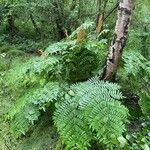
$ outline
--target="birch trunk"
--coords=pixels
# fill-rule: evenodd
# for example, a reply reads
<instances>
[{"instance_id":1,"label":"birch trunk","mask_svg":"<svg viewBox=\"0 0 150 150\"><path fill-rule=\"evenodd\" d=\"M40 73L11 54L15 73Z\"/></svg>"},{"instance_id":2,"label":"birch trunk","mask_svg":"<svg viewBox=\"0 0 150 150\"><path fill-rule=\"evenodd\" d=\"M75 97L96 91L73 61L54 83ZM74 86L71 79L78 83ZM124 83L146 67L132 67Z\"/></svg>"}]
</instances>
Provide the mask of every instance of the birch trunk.
<instances>
[{"instance_id":1,"label":"birch trunk","mask_svg":"<svg viewBox=\"0 0 150 150\"><path fill-rule=\"evenodd\" d=\"M114 80L114 78L116 74L119 63L122 56L123 49L126 43L128 33L128 29L130 22L132 12L134 5L134 1L136 0L120 0L118 10L118 18L116 24L114 36L110 46L107 58L106 65L103 72L101 79L106 80Z\"/></svg>"}]
</instances>

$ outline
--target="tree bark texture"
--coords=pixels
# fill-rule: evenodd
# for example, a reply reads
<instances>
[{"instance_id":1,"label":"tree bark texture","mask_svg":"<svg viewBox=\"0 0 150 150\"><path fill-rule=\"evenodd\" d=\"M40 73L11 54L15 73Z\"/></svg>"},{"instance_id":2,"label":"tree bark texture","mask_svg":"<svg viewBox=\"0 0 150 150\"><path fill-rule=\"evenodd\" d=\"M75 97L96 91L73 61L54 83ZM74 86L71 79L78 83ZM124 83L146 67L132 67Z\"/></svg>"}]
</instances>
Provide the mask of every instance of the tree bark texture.
<instances>
[{"instance_id":1,"label":"tree bark texture","mask_svg":"<svg viewBox=\"0 0 150 150\"><path fill-rule=\"evenodd\" d=\"M12 15L8 15L7 19L8 21L8 31L11 37L12 40L15 35L17 28L16 28L14 19Z\"/></svg>"},{"instance_id":2,"label":"tree bark texture","mask_svg":"<svg viewBox=\"0 0 150 150\"><path fill-rule=\"evenodd\" d=\"M103 71L103 73L101 79L105 80L109 80L110 81L114 80L117 70L120 60L121 59L123 50L127 40L128 30L129 25L130 23L132 11L134 7L134 1L136 0L120 0L118 10L118 18L116 24L114 36L109 49L107 57L106 65Z\"/></svg>"}]
</instances>

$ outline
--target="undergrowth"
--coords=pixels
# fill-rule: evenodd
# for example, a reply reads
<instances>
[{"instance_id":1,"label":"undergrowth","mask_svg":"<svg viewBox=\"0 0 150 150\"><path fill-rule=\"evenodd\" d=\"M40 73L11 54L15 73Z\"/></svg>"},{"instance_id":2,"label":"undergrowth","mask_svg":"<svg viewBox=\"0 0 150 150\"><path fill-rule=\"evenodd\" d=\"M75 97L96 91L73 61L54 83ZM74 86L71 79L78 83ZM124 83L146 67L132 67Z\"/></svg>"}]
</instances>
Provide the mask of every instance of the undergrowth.
<instances>
[{"instance_id":1,"label":"undergrowth","mask_svg":"<svg viewBox=\"0 0 150 150\"><path fill-rule=\"evenodd\" d=\"M124 52L122 65L118 77L121 88L118 84L101 81L96 77L92 78L101 73L104 63L106 55L105 51L107 42L105 39L99 40L93 37L89 30L92 27L93 23L88 23L81 26L85 33L85 37L83 39L79 39L78 33L80 32L80 27L70 36L65 40L52 44L44 51L40 51L42 56L29 57L27 61L21 63L20 61L11 67L3 64L1 77L1 81L7 89L10 95L15 99L15 103L4 117L10 124L10 131L17 139L29 133L31 128L39 123L39 118L41 118L43 114L47 115L47 110L52 109L51 113L53 120L53 126L56 126L59 134L62 145L67 149L90 149L93 141L97 141L97 148L110 149L127 147L130 147L129 141L136 137L129 137L127 128L126 127L129 121L129 112L127 108L129 106L124 106L122 100L125 98L120 89L130 89L133 93L138 95L140 106L144 115L149 119L149 84L150 68L148 60L139 53L135 52ZM6 60L3 52L0 62L5 63L2 59ZM150 141L146 140L145 145ZM136 145L132 145L133 149ZM138 141L138 134L136 138ZM143 142L141 146L143 149Z\"/></svg>"}]
</instances>

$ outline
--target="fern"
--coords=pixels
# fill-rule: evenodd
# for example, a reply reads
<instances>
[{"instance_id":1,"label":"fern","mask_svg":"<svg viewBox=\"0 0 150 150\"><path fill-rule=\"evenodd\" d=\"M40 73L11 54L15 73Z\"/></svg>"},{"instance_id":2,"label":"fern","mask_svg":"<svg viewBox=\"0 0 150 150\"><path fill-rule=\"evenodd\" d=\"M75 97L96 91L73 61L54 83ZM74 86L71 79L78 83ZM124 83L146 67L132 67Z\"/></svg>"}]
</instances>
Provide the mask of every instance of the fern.
<instances>
[{"instance_id":1,"label":"fern","mask_svg":"<svg viewBox=\"0 0 150 150\"><path fill-rule=\"evenodd\" d=\"M150 94L144 91L141 93L140 94L140 99L139 103L141 107L143 113L146 117L150 119Z\"/></svg>"},{"instance_id":2,"label":"fern","mask_svg":"<svg viewBox=\"0 0 150 150\"><path fill-rule=\"evenodd\" d=\"M52 102L57 99L57 97L59 90L59 84L56 82L49 82L44 86L30 92L20 99L18 101L15 105L9 112L7 116L7 117L11 119L11 130L13 134L17 137L18 137L22 134L25 134L28 130L31 125L31 124L35 124L33 123L38 120L38 118L40 115L40 110L44 110L44 112L46 108L49 103Z\"/></svg>"},{"instance_id":3,"label":"fern","mask_svg":"<svg viewBox=\"0 0 150 150\"><path fill-rule=\"evenodd\" d=\"M39 57L32 59L26 63L18 65L7 73L6 80L7 84L13 89L19 91L19 89L23 89L20 95L23 94L24 96L20 98L15 105L9 112L7 117L10 119L11 125L11 132L17 137L19 137L27 132L30 128L39 118L41 110L45 110L51 103L55 103L56 109L54 113L54 121L57 127L61 137L68 149L86 149L90 146L90 142L96 137L101 142L105 144L112 144L116 143L118 137L122 134L125 129L124 125L127 120L128 111L118 100L122 99L122 95L119 91L120 87L118 85L93 79L85 82L72 85L67 93L60 85L62 82L71 83L84 81L96 74L97 69L102 65L98 62L103 62L105 55L105 51L106 41L91 40L91 36L87 36L82 42L77 44L76 40L72 40L58 42L51 45L46 49L47 57Z\"/></svg>"},{"instance_id":4,"label":"fern","mask_svg":"<svg viewBox=\"0 0 150 150\"><path fill-rule=\"evenodd\" d=\"M70 47L71 47L75 46L76 42L75 40L71 40L69 41L63 41L55 43L49 46L46 50L46 52L48 52L50 54L59 54L64 52L62 51L64 51Z\"/></svg>"},{"instance_id":5,"label":"fern","mask_svg":"<svg viewBox=\"0 0 150 150\"><path fill-rule=\"evenodd\" d=\"M54 68L54 67L58 62L58 58L52 56L50 57L46 57L48 58L42 57L37 57L32 59L25 63L19 64L13 68L9 70L9 71L6 75L5 82L6 80L6 84L10 86L10 85L14 88L22 87L33 84L32 85L33 87L34 83L37 83L41 79L47 78L51 71L52 72Z\"/></svg>"},{"instance_id":6,"label":"fern","mask_svg":"<svg viewBox=\"0 0 150 150\"><path fill-rule=\"evenodd\" d=\"M69 92L70 97L67 97L65 101L59 104L55 113L54 121L62 138L69 148L74 147L78 149L86 149L91 139L89 135L90 135L92 131L96 131L97 138L101 141L106 144L111 143L112 140L120 136L125 129L124 123L126 122L128 111L118 100L122 98L122 96L118 89L120 88L118 85L102 81L98 81L98 79L93 79L86 82L77 84L71 86L71 90Z\"/></svg>"},{"instance_id":7,"label":"fern","mask_svg":"<svg viewBox=\"0 0 150 150\"><path fill-rule=\"evenodd\" d=\"M124 66L124 68L128 74L131 74L135 76L139 73L141 69L144 69L144 71L146 67L145 62L146 64L146 59L138 52L126 52L124 55L123 59L125 63Z\"/></svg>"},{"instance_id":8,"label":"fern","mask_svg":"<svg viewBox=\"0 0 150 150\"><path fill-rule=\"evenodd\" d=\"M62 71L64 78L66 78L68 82L69 81L75 82L84 81L91 77L92 76L94 71L98 68L99 63L98 62L98 58L94 52L90 51L83 47L83 48L75 50L72 53L66 52L66 54L64 54L64 59L63 59L65 63L64 62ZM66 59L66 63L65 61Z\"/></svg>"},{"instance_id":9,"label":"fern","mask_svg":"<svg viewBox=\"0 0 150 150\"><path fill-rule=\"evenodd\" d=\"M39 83L42 84L46 83L50 78L58 74L62 74L61 75L64 80L68 80L72 82L82 81L86 80L91 77L100 64L98 59L104 60L105 55L104 54L104 50L106 43L100 41L90 42L92 41L87 39L87 41L82 43L78 45L75 40L62 41L51 45L46 49L46 53L50 54L46 57L39 57L33 58L25 63L18 64L7 73L5 79L6 84L12 89L17 90L22 87L32 87Z\"/></svg>"},{"instance_id":10,"label":"fern","mask_svg":"<svg viewBox=\"0 0 150 150\"><path fill-rule=\"evenodd\" d=\"M149 113L150 113L149 109L150 103L149 104L150 99L149 94L150 96L150 83L149 85L150 77L150 61L149 61L145 58L138 52L130 52L130 51L125 53L123 58L124 62L124 76L126 77L123 82L124 87L127 86L127 88L132 90L133 92L139 96L139 104L141 107L143 114L147 117L149 117ZM126 84L127 83L129 84Z\"/></svg>"},{"instance_id":11,"label":"fern","mask_svg":"<svg viewBox=\"0 0 150 150\"><path fill-rule=\"evenodd\" d=\"M77 103L76 99L67 99L69 100L65 100L62 104L57 106L56 108L57 108L56 112L53 114L55 115L54 120L62 139L67 145L67 149L75 148L76 149L86 149L89 144L89 143L92 138L92 133L89 129L89 127L85 118L82 113L81 109L77 107L79 107L78 101Z\"/></svg>"},{"instance_id":12,"label":"fern","mask_svg":"<svg viewBox=\"0 0 150 150\"><path fill-rule=\"evenodd\" d=\"M76 39L77 35L77 34L79 31L82 26L87 32L92 31L90 30L94 28L94 25L95 23L91 21L85 21L84 23L73 32L72 33L69 37L71 39Z\"/></svg>"}]
</instances>

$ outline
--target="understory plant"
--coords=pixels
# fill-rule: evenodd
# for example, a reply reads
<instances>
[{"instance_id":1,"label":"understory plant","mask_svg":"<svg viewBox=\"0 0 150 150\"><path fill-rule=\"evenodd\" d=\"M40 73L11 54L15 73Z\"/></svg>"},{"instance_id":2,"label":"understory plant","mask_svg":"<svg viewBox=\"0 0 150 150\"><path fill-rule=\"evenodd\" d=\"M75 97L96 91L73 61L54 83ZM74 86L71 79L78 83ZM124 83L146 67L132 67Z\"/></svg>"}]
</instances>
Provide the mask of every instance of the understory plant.
<instances>
[{"instance_id":1,"label":"understory plant","mask_svg":"<svg viewBox=\"0 0 150 150\"><path fill-rule=\"evenodd\" d=\"M95 140L109 148L119 145L119 137L122 137L122 133L126 130L125 125L127 121L128 111L126 107L122 105L120 100L123 99L119 85L99 80L98 77L92 78L99 73L100 68L103 66L105 55L106 40L102 39L102 40L95 39L88 31L89 27L91 27L92 23L85 24L71 35L66 41L61 41L49 46L46 50L42 52L42 56L33 58L27 62L17 65L8 71L5 76L5 82L7 87L17 100L14 106L11 108L6 117L10 122L10 129L12 134L17 138L29 131L33 124L36 124L40 115L48 109L52 109L54 125L57 127L60 138L68 150L69 149L87 149L93 140ZM80 35L85 31L85 37Z\"/></svg>"},{"instance_id":2,"label":"understory plant","mask_svg":"<svg viewBox=\"0 0 150 150\"><path fill-rule=\"evenodd\" d=\"M120 83L124 89L132 90L131 91L131 92L138 96L139 100L138 102L142 111L146 118L150 119L150 107L149 109L150 101L150 80L150 61L143 57L140 52L136 51L132 52L130 51L128 51L124 53L123 58L123 62L124 62L123 66L120 70L119 76L120 75L121 75L120 78L121 78ZM129 84L126 84L127 83Z\"/></svg>"}]
</instances>

